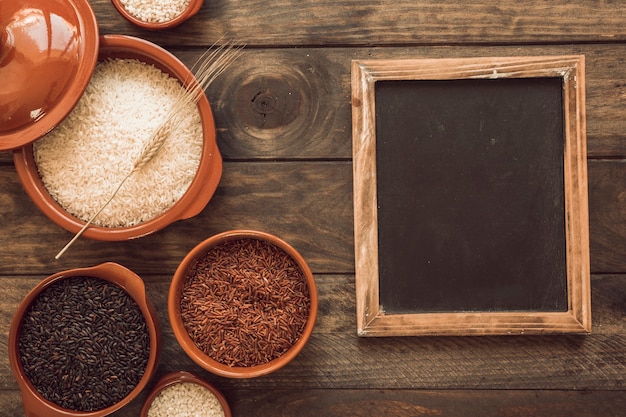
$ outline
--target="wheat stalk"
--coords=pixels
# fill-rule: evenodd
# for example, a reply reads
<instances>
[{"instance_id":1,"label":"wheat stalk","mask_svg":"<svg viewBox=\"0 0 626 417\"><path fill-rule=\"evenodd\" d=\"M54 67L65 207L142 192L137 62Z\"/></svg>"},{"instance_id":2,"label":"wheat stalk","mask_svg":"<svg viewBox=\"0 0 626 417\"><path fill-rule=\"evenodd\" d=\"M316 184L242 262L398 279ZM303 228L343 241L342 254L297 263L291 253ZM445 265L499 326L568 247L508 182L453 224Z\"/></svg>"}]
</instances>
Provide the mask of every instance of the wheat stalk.
<instances>
[{"instance_id":1,"label":"wheat stalk","mask_svg":"<svg viewBox=\"0 0 626 417\"><path fill-rule=\"evenodd\" d=\"M101 207L83 226L74 236L59 252L54 258L58 260L85 231L105 208L110 204L124 184L133 174L139 171L145 166L159 153L171 132L175 131L180 122L180 113L191 103L196 103L202 96L207 87L233 63L241 54L243 46L231 42L218 46L214 45L201 56L191 68L192 76L184 81L185 88L179 94L163 122L143 145L139 154L136 158L130 171L120 182L109 198Z\"/></svg>"}]
</instances>

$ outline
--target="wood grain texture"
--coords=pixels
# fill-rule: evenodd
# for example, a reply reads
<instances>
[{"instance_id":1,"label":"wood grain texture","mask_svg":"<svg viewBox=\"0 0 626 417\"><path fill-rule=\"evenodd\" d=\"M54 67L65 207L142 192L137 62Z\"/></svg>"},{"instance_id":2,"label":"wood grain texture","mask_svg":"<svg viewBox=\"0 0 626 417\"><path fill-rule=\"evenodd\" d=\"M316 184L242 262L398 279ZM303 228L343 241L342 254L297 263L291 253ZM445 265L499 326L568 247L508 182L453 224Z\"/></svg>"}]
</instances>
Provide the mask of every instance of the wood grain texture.
<instances>
[{"instance_id":1,"label":"wood grain texture","mask_svg":"<svg viewBox=\"0 0 626 417\"><path fill-rule=\"evenodd\" d=\"M257 228L279 235L289 242L301 252L315 273L354 273L354 255L351 162L307 162L258 163L227 162L222 180L214 197L200 215L190 220L176 223L153 235L134 241L110 243L81 239L57 262L53 262L53 257L72 235L49 221L26 196L12 167L0 165L0 241L5 244L0 256L0 274L34 273L44 274L56 269L84 265L85 258L95 263L110 260L122 263L142 273L157 273L165 268L172 272L184 254L203 239L215 233L234 228ZM589 196L591 273L619 273L626 270L626 249L623 243L626 238L626 162L619 160L591 160L589 164ZM249 214L250 207L254 207L254 216ZM318 198L321 192L326 198Z\"/></svg>"},{"instance_id":2,"label":"wood grain texture","mask_svg":"<svg viewBox=\"0 0 626 417\"><path fill-rule=\"evenodd\" d=\"M594 302L593 309L595 320L592 334L584 336L565 336L439 337L406 337L363 339L356 335L354 275L315 275L320 301L318 320L309 343L292 362L269 377L244 380L236 380L214 376L192 363L175 340L167 318L166 299L171 276L144 276L148 295L156 307L163 332L163 351L157 375L182 369L196 373L222 389L254 389L259 390L292 389L296 380L298 389L473 389L529 390L538 389L597 390L626 390L626 289L624 276L594 276L592 282ZM39 276L2 277L5 290L0 306L0 342L6 346L12 313L29 290L43 277ZM0 381L0 389L12 389L17 386L11 376L4 372ZM8 369L7 357L1 356L0 367Z\"/></svg>"},{"instance_id":3,"label":"wood grain texture","mask_svg":"<svg viewBox=\"0 0 626 417\"><path fill-rule=\"evenodd\" d=\"M589 171L595 171L595 175L590 176L589 187L589 201L590 223L595 226L590 226L590 251L595 254L592 258L591 265L592 270L600 272L621 269L626 265L626 247L623 243L626 239L626 229L620 226L626 223L626 192L620 184L622 178L626 177L626 160L607 160L601 161L593 160L589 162ZM601 165L604 168L598 169Z\"/></svg>"},{"instance_id":4,"label":"wood grain texture","mask_svg":"<svg viewBox=\"0 0 626 417\"><path fill-rule=\"evenodd\" d=\"M0 208L0 241L6 244L0 255L0 273L47 273L52 269L64 269L83 264L87 258L91 263L109 260L121 263L141 273L157 273L166 269L173 272L185 253L198 243L214 233L237 228L257 229L278 235L294 246L316 272L353 271L350 162L320 164L288 162L278 164L258 163L226 163L221 182L215 195L201 214L191 220L178 222L163 230L145 238L130 241L109 243L80 238L59 261L54 261L54 256L73 235L54 224L39 211L24 193L12 167L0 167L0 195L4 203ZM319 198L320 193L326 195L332 202Z\"/></svg>"},{"instance_id":5,"label":"wood grain texture","mask_svg":"<svg viewBox=\"0 0 626 417\"><path fill-rule=\"evenodd\" d=\"M283 390L266 393L255 391L240 390L226 393L237 404L233 409L235 415L254 415L260 417L315 416L342 417L366 417L375 416L396 417L419 416L465 417L471 414L486 417L520 417L524 416L549 417L563 415L590 416L621 416L626 402L624 392L610 394L555 391L474 391L470 393L452 390L440 391L392 390L345 390L331 391L313 390L305 392L296 392Z\"/></svg>"},{"instance_id":6,"label":"wood grain texture","mask_svg":"<svg viewBox=\"0 0 626 417\"><path fill-rule=\"evenodd\" d=\"M223 36L248 44L242 59L207 90L218 128L218 143L226 161L218 193L197 218L175 224L154 235L133 242L109 243L81 240L58 262L51 260L71 236L44 217L24 193L14 171L10 152L0 152L0 343L6 353L8 326L19 301L39 280L56 271L108 261L117 261L135 270L147 283L148 293L157 306L163 329L163 358L156 377L181 369L194 371L224 391L236 416L406 416L429 415L458 416L623 416L626 405L626 272L624 192L626 188L626 84L623 80L623 58L626 54L626 8L614 1L572 2L566 0L521 2L488 0L470 3L450 0L350 1L289 0L267 1L206 0L200 13L179 28L155 33L138 29L119 16L109 0L91 0L101 34L116 33L139 36L164 46L190 65L210 45ZM376 59L585 54L587 75L587 130L589 158L591 265L599 274L592 276L593 333L585 337L401 337L382 340L363 340L356 335L352 191L350 63L352 59ZM199 241L212 234L236 227L256 228L279 235L299 250L312 268L320 289L320 312L312 340L295 360L281 371L259 379L238 381L215 377L193 365L175 342L164 309L169 280L182 256ZM0 416L22 416L21 399L4 354L0 356ZM137 416L146 391L127 407L113 414L117 417Z\"/></svg>"},{"instance_id":7,"label":"wood grain texture","mask_svg":"<svg viewBox=\"0 0 626 417\"><path fill-rule=\"evenodd\" d=\"M230 389L222 391L231 405L233 416L278 417L369 417L374 416L397 417L417 416L464 417L474 413L483 417L550 417L567 416L588 417L622 417L626 402L626 391L593 392L552 390L476 390L470 391L444 390L377 390L373 389L353 390L326 390L322 389L306 390L295 389L281 390ZM7 405L0 411L0 417L15 417L23 414L19 395L14 391L0 391L0 403ZM145 395L141 395L124 409L112 414L111 417L138 416Z\"/></svg>"},{"instance_id":8,"label":"wood grain texture","mask_svg":"<svg viewBox=\"0 0 626 417\"><path fill-rule=\"evenodd\" d=\"M331 3L319 0L235 1L222 0L206 1L199 13L176 31L150 32L133 27L118 14L108 0L89 0L96 12L101 31L136 35L169 45L186 44L200 44L209 45L224 35L236 38L250 45L269 47L284 45L294 46L323 45L458 44L534 43L540 41L553 43L566 42L620 41L626 39L626 30L623 25L626 12L619 2L569 2L565 0L553 1L547 4L538 0L521 3L490 0L462 3L453 0L437 1L389 0L375 1L342 0Z\"/></svg>"},{"instance_id":9,"label":"wood grain texture","mask_svg":"<svg viewBox=\"0 0 626 417\"><path fill-rule=\"evenodd\" d=\"M72 235L52 223L42 215L24 193L11 167L1 168L2 224L0 240L6 244L0 268L14 270L20 273L20 263L46 272L51 268L63 268L82 263L85 258L100 261L111 258L145 272L157 272L166 267L172 270L186 252L197 243L214 233L232 228L258 228L281 235L299 249L316 270L351 271L351 225L348 221L351 215L350 163L316 165L292 163L276 164L259 163L253 164L230 163L226 165L220 189L202 214L190 221L176 223L169 228L145 239L110 244L81 238L59 262L51 262L55 253ZM316 196L306 184L314 184L317 191L327 188L328 195L334 195L334 204L330 205ZM336 261L328 262L322 252L334 253ZM23 252L21 257L9 255L12 249ZM324 228L329 236L322 241L320 233ZM37 238L43 235L48 237L44 240ZM254 216L247 214L253 208Z\"/></svg>"},{"instance_id":10,"label":"wood grain texture","mask_svg":"<svg viewBox=\"0 0 626 417\"><path fill-rule=\"evenodd\" d=\"M351 102L350 65L352 59L447 58L459 57L583 54L586 62L586 104L588 153L590 158L617 158L626 156L626 118L619 116L626 113L626 84L623 80L623 57L626 53L626 44L581 45L465 46L442 46L347 48L309 48L247 49L230 71L224 74L209 87L207 94L213 110L218 133L218 144L225 160L258 158L271 159L351 159ZM179 44L168 49L190 66L198 59L205 47L184 47ZM0 152L0 163L12 163L11 152Z\"/></svg>"},{"instance_id":11,"label":"wood grain texture","mask_svg":"<svg viewBox=\"0 0 626 417\"><path fill-rule=\"evenodd\" d=\"M467 47L343 48L297 49L249 49L231 71L221 77L208 90L209 100L212 104L218 129L218 143L225 158L351 158L351 109L350 63L352 59L401 59L456 58L502 56L583 54L586 62L586 103L588 155L593 158L626 156L626 118L615 116L626 112L626 85L623 81L623 69L622 58L626 52L623 44L607 45L558 45L513 47L509 46ZM200 51L173 49L184 62L193 63ZM270 113L254 104L258 99L272 97ZM300 101L290 101L294 97Z\"/></svg>"},{"instance_id":12,"label":"wood grain texture","mask_svg":"<svg viewBox=\"0 0 626 417\"><path fill-rule=\"evenodd\" d=\"M198 369L175 343L163 307L158 312L164 331L164 350L158 376L173 370L187 369L210 381L225 393L236 415L275 416L359 416L365 404L369 413L361 415L407 416L410 411L418 415L466 415L467 411L481 411L480 415L618 416L625 400L624 355L626 344L624 322L626 294L623 277L594 277L595 334L581 339L573 337L555 338L398 338L386 343L365 343L355 335L353 285L353 276L316 276L320 292L320 313L312 342L292 363L272 377L241 381L218 378ZM1 305L0 333L7 334L8 318L21 299L40 277L3 277L3 284L13 290L4 296ZM13 379L6 375L2 381L0 403L6 404L0 415L19 416L20 398L16 394ZM158 306L164 306L169 277L165 276L146 277L149 298ZM142 393L129 407L115 414L119 416L136 416L146 393ZM460 388L471 387L471 391L455 391ZM7 367L4 357L0 366ZM6 346L6 337L0 342Z\"/></svg>"}]
</instances>

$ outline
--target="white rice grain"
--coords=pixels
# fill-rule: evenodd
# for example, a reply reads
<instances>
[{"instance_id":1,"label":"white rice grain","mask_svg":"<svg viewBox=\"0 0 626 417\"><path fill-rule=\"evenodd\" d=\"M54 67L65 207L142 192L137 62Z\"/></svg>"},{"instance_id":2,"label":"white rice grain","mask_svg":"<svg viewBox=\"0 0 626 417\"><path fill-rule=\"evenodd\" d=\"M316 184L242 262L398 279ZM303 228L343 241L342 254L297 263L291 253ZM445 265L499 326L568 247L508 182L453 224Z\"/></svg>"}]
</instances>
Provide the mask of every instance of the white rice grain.
<instances>
[{"instance_id":1,"label":"white rice grain","mask_svg":"<svg viewBox=\"0 0 626 417\"><path fill-rule=\"evenodd\" d=\"M225 413L217 397L208 389L198 384L186 382L180 382L166 388L153 400L148 411L148 417L224 417Z\"/></svg>"},{"instance_id":2,"label":"white rice grain","mask_svg":"<svg viewBox=\"0 0 626 417\"><path fill-rule=\"evenodd\" d=\"M178 16L188 7L190 0L120 0L127 12L143 22L154 23L162 23L172 20Z\"/></svg>"},{"instance_id":3,"label":"white rice grain","mask_svg":"<svg viewBox=\"0 0 626 417\"><path fill-rule=\"evenodd\" d=\"M184 90L177 80L155 67L136 60L114 59L98 63L85 93L68 117L55 129L32 145L36 164L44 185L50 194L66 211L85 221L92 217L106 202L123 179L132 170L134 161L141 151L142 146L166 119L177 97ZM127 227L153 219L171 208L185 193L196 174L202 153L203 135L200 116L196 105L191 103L182 113L180 127L169 136L160 152L144 167L129 178L112 201L94 220L94 224L109 227Z\"/></svg>"}]
</instances>

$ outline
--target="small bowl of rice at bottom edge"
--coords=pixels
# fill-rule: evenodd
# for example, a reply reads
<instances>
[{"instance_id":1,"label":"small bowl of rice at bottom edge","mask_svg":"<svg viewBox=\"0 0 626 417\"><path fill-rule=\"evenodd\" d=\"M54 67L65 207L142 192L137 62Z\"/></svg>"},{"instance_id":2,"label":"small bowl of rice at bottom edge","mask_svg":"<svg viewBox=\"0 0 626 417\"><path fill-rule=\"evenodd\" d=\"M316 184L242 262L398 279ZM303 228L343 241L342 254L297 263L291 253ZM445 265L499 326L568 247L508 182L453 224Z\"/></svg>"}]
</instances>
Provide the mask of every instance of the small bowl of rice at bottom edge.
<instances>
[{"instance_id":1,"label":"small bowl of rice at bottom edge","mask_svg":"<svg viewBox=\"0 0 626 417\"><path fill-rule=\"evenodd\" d=\"M100 39L98 64L85 93L69 116L56 128L37 141L14 151L13 158L17 173L26 192L40 210L56 224L76 234L97 211L106 205L82 235L86 238L109 241L120 241L144 236L161 229L176 221L190 218L200 213L214 194L222 175L222 158L217 146L215 126L211 106L203 93L196 102L177 109L175 121L158 153L128 178L124 179L138 164L138 155L146 154L141 147L150 142L173 110L181 93L195 79L191 70L170 52L148 41L126 35L104 35ZM122 181L122 186L112 200L106 204Z\"/></svg>"},{"instance_id":2,"label":"small bowl of rice at bottom edge","mask_svg":"<svg viewBox=\"0 0 626 417\"><path fill-rule=\"evenodd\" d=\"M194 416L217 417L232 417L232 413L225 397L216 387L192 373L184 371L180 371L165 375L157 382L145 401L140 413L140 417L181 417Z\"/></svg>"},{"instance_id":3,"label":"small bowl of rice at bottom edge","mask_svg":"<svg viewBox=\"0 0 626 417\"><path fill-rule=\"evenodd\" d=\"M285 241L268 233L250 230L232 230L215 235L203 241L188 253L175 271L168 295L168 315L175 337L187 355L195 362L206 370L220 376L234 378L253 378L271 373L286 365L299 354L312 334L317 315L318 295L312 272L301 255Z\"/></svg>"}]
</instances>

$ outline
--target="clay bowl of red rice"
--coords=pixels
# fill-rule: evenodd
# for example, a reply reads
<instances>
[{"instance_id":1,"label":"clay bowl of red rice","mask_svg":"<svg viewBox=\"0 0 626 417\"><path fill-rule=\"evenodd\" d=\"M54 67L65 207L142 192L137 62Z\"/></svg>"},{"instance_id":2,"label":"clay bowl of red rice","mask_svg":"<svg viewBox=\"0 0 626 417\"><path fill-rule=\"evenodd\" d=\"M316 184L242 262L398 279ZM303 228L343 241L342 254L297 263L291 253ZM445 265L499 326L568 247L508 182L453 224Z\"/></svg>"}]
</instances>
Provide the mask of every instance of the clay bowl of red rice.
<instances>
[{"instance_id":1,"label":"clay bowl of red rice","mask_svg":"<svg viewBox=\"0 0 626 417\"><path fill-rule=\"evenodd\" d=\"M125 19L134 24L145 29L152 30L168 29L179 25L198 13L203 4L203 0L111 0L113 5L117 10Z\"/></svg>"},{"instance_id":2,"label":"clay bowl of red rice","mask_svg":"<svg viewBox=\"0 0 626 417\"><path fill-rule=\"evenodd\" d=\"M143 280L132 271L116 263L104 263L93 267L71 269L56 273L42 280L30 291L19 305L13 317L9 331L8 350L10 367L21 391L24 411L27 416L65 417L80 416L100 417L108 415L125 406L140 394L154 375L159 362L161 332L155 308L146 293Z\"/></svg>"},{"instance_id":3,"label":"clay bowl of red rice","mask_svg":"<svg viewBox=\"0 0 626 417\"><path fill-rule=\"evenodd\" d=\"M158 417L189 416L232 417L231 410L225 397L216 387L192 373L183 371L166 374L157 382L145 401L140 413L140 417Z\"/></svg>"},{"instance_id":4,"label":"clay bowl of red rice","mask_svg":"<svg viewBox=\"0 0 626 417\"><path fill-rule=\"evenodd\" d=\"M171 53L148 41L124 35L105 35L100 38L98 63L85 93L69 116L51 132L35 142L14 151L13 159L20 180L27 193L39 209L56 224L76 234L90 218L102 208L131 169L136 156L171 110L174 102L186 85L194 82L192 71ZM170 133L159 152L140 170L127 179L115 197L93 221L82 236L86 238L109 241L120 241L144 236L159 230L176 221L190 218L200 213L214 194L222 174L222 160L217 145L212 109L203 93L198 101L178 112L180 122L175 131Z\"/></svg>"},{"instance_id":5,"label":"clay bowl of red rice","mask_svg":"<svg viewBox=\"0 0 626 417\"><path fill-rule=\"evenodd\" d=\"M174 274L168 296L168 315L175 337L188 356L201 367L220 376L234 378L250 378L268 374L288 364L305 346L314 328L318 305L318 294L312 273L302 256L291 246L280 238L264 232L244 230L234 230L213 236L200 243L185 256Z\"/></svg>"}]
</instances>

